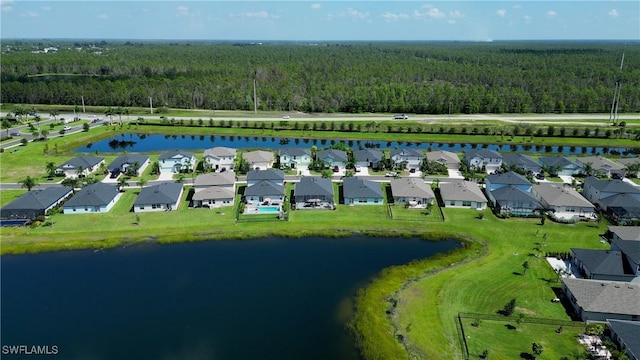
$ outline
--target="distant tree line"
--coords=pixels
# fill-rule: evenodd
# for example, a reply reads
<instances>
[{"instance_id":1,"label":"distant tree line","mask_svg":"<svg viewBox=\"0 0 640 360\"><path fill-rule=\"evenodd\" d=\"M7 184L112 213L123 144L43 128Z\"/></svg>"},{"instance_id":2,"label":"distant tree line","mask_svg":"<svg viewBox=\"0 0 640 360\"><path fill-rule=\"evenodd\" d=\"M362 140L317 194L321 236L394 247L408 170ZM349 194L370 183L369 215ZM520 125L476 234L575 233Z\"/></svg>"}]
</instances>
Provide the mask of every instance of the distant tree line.
<instances>
[{"instance_id":1,"label":"distant tree line","mask_svg":"<svg viewBox=\"0 0 640 360\"><path fill-rule=\"evenodd\" d=\"M1 98L2 103L79 105L83 96L86 105L148 107L150 97L155 107L233 110L254 110L253 84L256 80L259 110L356 113L369 112L438 114L481 113L577 113L610 112L616 80L623 82L619 110L623 112L640 112L640 47L620 42L577 42L411 43L266 44L245 46L229 43L189 43L59 42L44 43L3 41L0 77L2 87ZM31 53L35 49L55 45L59 50L54 53ZM624 70L618 69L623 50L626 56Z\"/></svg>"}]
</instances>

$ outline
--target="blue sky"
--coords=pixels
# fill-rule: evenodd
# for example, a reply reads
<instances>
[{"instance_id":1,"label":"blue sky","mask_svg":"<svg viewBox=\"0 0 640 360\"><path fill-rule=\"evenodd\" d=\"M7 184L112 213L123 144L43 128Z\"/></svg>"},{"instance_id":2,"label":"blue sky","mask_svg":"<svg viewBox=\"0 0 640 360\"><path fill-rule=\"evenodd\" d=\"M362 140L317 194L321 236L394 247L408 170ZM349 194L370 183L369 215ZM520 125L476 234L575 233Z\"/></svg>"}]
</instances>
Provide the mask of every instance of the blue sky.
<instances>
[{"instance_id":1,"label":"blue sky","mask_svg":"<svg viewBox=\"0 0 640 360\"><path fill-rule=\"evenodd\" d=\"M40 1L0 0L0 29L2 38L150 39L235 40L298 40L302 41L343 40L456 40L467 41L512 40L603 39L640 39L640 1L570 1L373 1L211 1L114 1L108 0L60 1L56 0Z\"/></svg>"}]
</instances>

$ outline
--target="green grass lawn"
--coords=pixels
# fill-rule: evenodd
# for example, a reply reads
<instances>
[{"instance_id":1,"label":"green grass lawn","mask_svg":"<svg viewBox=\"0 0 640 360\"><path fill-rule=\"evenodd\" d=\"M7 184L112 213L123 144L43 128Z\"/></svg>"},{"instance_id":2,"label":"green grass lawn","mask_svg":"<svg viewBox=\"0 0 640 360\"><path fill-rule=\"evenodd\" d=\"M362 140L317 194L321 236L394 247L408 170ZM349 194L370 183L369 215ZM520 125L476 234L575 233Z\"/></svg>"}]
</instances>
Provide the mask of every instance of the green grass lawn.
<instances>
[{"instance_id":1,"label":"green grass lawn","mask_svg":"<svg viewBox=\"0 0 640 360\"><path fill-rule=\"evenodd\" d=\"M0 207L4 206L26 193L27 189L22 189L24 190L4 190L0 192Z\"/></svg>"}]
</instances>

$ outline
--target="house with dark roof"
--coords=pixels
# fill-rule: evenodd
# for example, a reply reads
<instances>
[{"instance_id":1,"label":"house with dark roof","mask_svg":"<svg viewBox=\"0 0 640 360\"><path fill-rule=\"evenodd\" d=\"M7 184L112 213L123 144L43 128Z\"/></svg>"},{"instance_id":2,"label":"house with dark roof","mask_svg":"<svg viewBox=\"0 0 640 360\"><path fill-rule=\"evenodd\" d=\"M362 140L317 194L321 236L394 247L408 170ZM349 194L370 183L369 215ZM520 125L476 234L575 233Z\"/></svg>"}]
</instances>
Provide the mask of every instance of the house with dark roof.
<instances>
[{"instance_id":1,"label":"house with dark roof","mask_svg":"<svg viewBox=\"0 0 640 360\"><path fill-rule=\"evenodd\" d=\"M455 153L443 150L439 150L435 151L430 151L426 153L426 157L428 161L434 161L444 165L450 170L458 170L460 167L461 161L457 154Z\"/></svg>"},{"instance_id":2,"label":"house with dark roof","mask_svg":"<svg viewBox=\"0 0 640 360\"><path fill-rule=\"evenodd\" d=\"M3 225L9 223L5 220L34 220L41 215L47 215L53 209L60 205L74 193L70 187L48 187L41 190L32 190L27 192L6 205L0 209L0 218Z\"/></svg>"},{"instance_id":3,"label":"house with dark roof","mask_svg":"<svg viewBox=\"0 0 640 360\"><path fill-rule=\"evenodd\" d=\"M191 200L192 206L197 207L219 208L225 206L234 206L235 192L232 188L217 186L211 186L194 193Z\"/></svg>"},{"instance_id":4,"label":"house with dark roof","mask_svg":"<svg viewBox=\"0 0 640 360\"><path fill-rule=\"evenodd\" d=\"M499 153L493 150L487 149L472 149L464 152L464 160L469 169L474 168L478 170L485 169L487 173L492 173L500 169L503 162L503 156Z\"/></svg>"},{"instance_id":5,"label":"house with dark roof","mask_svg":"<svg viewBox=\"0 0 640 360\"><path fill-rule=\"evenodd\" d=\"M640 275L640 227L636 226L609 226L607 234L611 244L611 249L621 251L624 255L629 263L632 270L638 278Z\"/></svg>"},{"instance_id":6,"label":"house with dark roof","mask_svg":"<svg viewBox=\"0 0 640 360\"><path fill-rule=\"evenodd\" d=\"M130 168L134 168L137 166L136 176L143 173L146 168L150 163L150 159L149 156L140 154L126 154L118 157L110 163L107 167L109 171L112 175L117 175L121 173L125 173Z\"/></svg>"},{"instance_id":7,"label":"house with dark roof","mask_svg":"<svg viewBox=\"0 0 640 360\"><path fill-rule=\"evenodd\" d=\"M548 157L540 157L539 160L540 164L545 168L548 173L554 175L571 176L581 174L584 170L582 166L564 156L552 156Z\"/></svg>"},{"instance_id":8,"label":"house with dark roof","mask_svg":"<svg viewBox=\"0 0 640 360\"><path fill-rule=\"evenodd\" d=\"M382 205L384 202L384 195L380 183L357 177L346 177L343 182L344 204L349 205Z\"/></svg>"},{"instance_id":9,"label":"house with dark roof","mask_svg":"<svg viewBox=\"0 0 640 360\"><path fill-rule=\"evenodd\" d=\"M269 181L275 185L284 186L284 171L276 169L270 170L253 170L248 172L246 177L247 179L247 186L250 187L262 181Z\"/></svg>"},{"instance_id":10,"label":"house with dark roof","mask_svg":"<svg viewBox=\"0 0 640 360\"><path fill-rule=\"evenodd\" d=\"M158 161L160 168L161 173L178 173L182 170L188 169L192 171L195 170L196 164L196 157L193 153L185 151L179 150L175 150L162 153L158 156Z\"/></svg>"},{"instance_id":11,"label":"house with dark roof","mask_svg":"<svg viewBox=\"0 0 640 360\"><path fill-rule=\"evenodd\" d=\"M526 172L537 174L542 172L542 167L540 163L539 163L531 157L527 155L519 153L510 153L503 156L503 164L505 164L509 170L513 170L520 169Z\"/></svg>"},{"instance_id":12,"label":"house with dark roof","mask_svg":"<svg viewBox=\"0 0 640 360\"><path fill-rule=\"evenodd\" d=\"M85 186L69 200L63 205L63 213L68 214L107 213L116 203L122 194L118 190L117 186L100 182L96 182L96 183Z\"/></svg>"},{"instance_id":13,"label":"house with dark roof","mask_svg":"<svg viewBox=\"0 0 640 360\"><path fill-rule=\"evenodd\" d=\"M203 158L204 163L206 167L213 170L213 171L230 170L234 169L237 152L235 148L223 147L214 147L204 151Z\"/></svg>"},{"instance_id":14,"label":"house with dark roof","mask_svg":"<svg viewBox=\"0 0 640 360\"><path fill-rule=\"evenodd\" d=\"M571 248L571 260L581 272L584 278L589 279L605 280L626 282L630 282L638 277L625 254L618 250L576 249L578 248Z\"/></svg>"},{"instance_id":15,"label":"house with dark roof","mask_svg":"<svg viewBox=\"0 0 640 360\"><path fill-rule=\"evenodd\" d=\"M336 166L342 169L346 166L348 159L348 155L345 151L333 149L327 149L316 152L316 160L318 161L322 160L327 166L332 168Z\"/></svg>"},{"instance_id":16,"label":"house with dark roof","mask_svg":"<svg viewBox=\"0 0 640 360\"><path fill-rule=\"evenodd\" d=\"M624 166L617 163L607 158L600 156L589 156L585 157L576 157L576 163L582 167L585 171L589 166L593 170L595 175L610 177L615 174L621 178L625 176Z\"/></svg>"},{"instance_id":17,"label":"house with dark roof","mask_svg":"<svg viewBox=\"0 0 640 360\"><path fill-rule=\"evenodd\" d=\"M244 194L245 202L248 203L261 203L266 201L273 204L280 203L284 200L285 193L285 189L283 185L275 183L269 180L260 180L246 187Z\"/></svg>"},{"instance_id":18,"label":"house with dark roof","mask_svg":"<svg viewBox=\"0 0 640 360\"><path fill-rule=\"evenodd\" d=\"M332 209L334 204L334 190L332 181L329 179L316 176L304 176L295 186L294 193L296 209Z\"/></svg>"},{"instance_id":19,"label":"house with dark roof","mask_svg":"<svg viewBox=\"0 0 640 360\"><path fill-rule=\"evenodd\" d=\"M603 199L598 204L603 212L604 216L608 218L610 222L620 225L632 224L640 220L640 200L637 199L629 194L623 193Z\"/></svg>"},{"instance_id":20,"label":"house with dark roof","mask_svg":"<svg viewBox=\"0 0 640 360\"><path fill-rule=\"evenodd\" d=\"M266 170L272 168L275 161L275 157L273 152L269 151L259 150L241 153L243 158L249 165L250 169L259 170Z\"/></svg>"},{"instance_id":21,"label":"house with dark roof","mask_svg":"<svg viewBox=\"0 0 640 360\"><path fill-rule=\"evenodd\" d=\"M152 212L176 210L179 206L181 198L183 194L183 189L182 184L170 182L171 183L161 183L161 184L144 187L134 202L134 212Z\"/></svg>"},{"instance_id":22,"label":"house with dark roof","mask_svg":"<svg viewBox=\"0 0 640 360\"><path fill-rule=\"evenodd\" d=\"M554 219L562 221L595 220L597 218L595 206L591 203L575 190L571 187L565 184L553 183L532 184L532 193L541 204L546 211L548 215Z\"/></svg>"},{"instance_id":23,"label":"house with dark roof","mask_svg":"<svg viewBox=\"0 0 640 360\"><path fill-rule=\"evenodd\" d=\"M382 151L377 149L365 148L366 149L353 150L353 156L355 161L355 165L360 166L366 168L378 168L380 163L384 159L384 155Z\"/></svg>"},{"instance_id":24,"label":"house with dark roof","mask_svg":"<svg viewBox=\"0 0 640 360\"><path fill-rule=\"evenodd\" d=\"M640 360L640 321L628 321L611 319L607 319L608 327L610 331L610 335L611 339L618 347L630 360Z\"/></svg>"},{"instance_id":25,"label":"house with dark roof","mask_svg":"<svg viewBox=\"0 0 640 360\"><path fill-rule=\"evenodd\" d=\"M439 185L440 194L445 207L458 208L466 208L480 210L486 209L487 205L487 200L478 184L474 182L460 180L462 181L442 182Z\"/></svg>"},{"instance_id":26,"label":"house with dark roof","mask_svg":"<svg viewBox=\"0 0 640 360\"><path fill-rule=\"evenodd\" d=\"M571 309L582 321L589 322L604 322L608 319L627 320L635 321L640 320L640 284L625 282L585 279L581 279L566 277L562 279L562 290L571 305Z\"/></svg>"},{"instance_id":27,"label":"house with dark roof","mask_svg":"<svg viewBox=\"0 0 640 360\"><path fill-rule=\"evenodd\" d=\"M195 194L199 192L212 187L226 188L227 190L234 191L235 187L235 173L228 171L224 172L216 172L200 174L195 178L193 186Z\"/></svg>"},{"instance_id":28,"label":"house with dark roof","mask_svg":"<svg viewBox=\"0 0 640 360\"><path fill-rule=\"evenodd\" d=\"M74 178L77 177L83 177L89 175L93 171L97 169L102 164L104 164L104 158L97 156L77 156L58 166L54 172L58 175L63 175L66 177Z\"/></svg>"},{"instance_id":29,"label":"house with dark roof","mask_svg":"<svg viewBox=\"0 0 640 360\"><path fill-rule=\"evenodd\" d=\"M607 210L607 202L603 200L621 194L628 194L629 197L640 201L640 187L629 183L625 181L616 179L608 180L603 180L593 177L589 177L585 179L583 189L583 196L588 200L595 205L597 205L604 210Z\"/></svg>"},{"instance_id":30,"label":"house with dark roof","mask_svg":"<svg viewBox=\"0 0 640 360\"><path fill-rule=\"evenodd\" d=\"M492 191L508 186L514 186L522 190L527 192L531 192L532 184L523 176L513 171L509 171L505 173L495 174L491 174L486 177L485 182L485 187L488 191Z\"/></svg>"},{"instance_id":31,"label":"house with dark roof","mask_svg":"<svg viewBox=\"0 0 640 360\"><path fill-rule=\"evenodd\" d=\"M280 165L294 169L307 169L311 162L311 153L309 149L301 148L283 148L279 150L279 157Z\"/></svg>"},{"instance_id":32,"label":"house with dark roof","mask_svg":"<svg viewBox=\"0 0 640 360\"><path fill-rule=\"evenodd\" d=\"M410 177L403 178L391 179L390 183L394 202L396 204L404 204L410 207L420 208L424 208L434 203L435 195L430 186L426 184L422 178Z\"/></svg>"},{"instance_id":33,"label":"house with dark roof","mask_svg":"<svg viewBox=\"0 0 640 360\"><path fill-rule=\"evenodd\" d=\"M487 191L488 198L492 203L494 207L494 211L499 214L507 214L515 216L527 216L532 215L541 210L541 205L531 193L523 190L515 185L508 185L493 191Z\"/></svg>"},{"instance_id":34,"label":"house with dark roof","mask_svg":"<svg viewBox=\"0 0 640 360\"><path fill-rule=\"evenodd\" d=\"M424 156L422 152L418 150L409 148L403 149L391 149L390 154L390 158L396 165L402 169L419 169Z\"/></svg>"},{"instance_id":35,"label":"house with dark roof","mask_svg":"<svg viewBox=\"0 0 640 360\"><path fill-rule=\"evenodd\" d=\"M637 166L640 162L640 158L636 157L630 157L628 158L621 158L616 160L617 163L621 164L625 173L625 177L630 167L631 166ZM640 171L636 170L635 173L629 173L629 176L638 177L640 176Z\"/></svg>"}]
</instances>

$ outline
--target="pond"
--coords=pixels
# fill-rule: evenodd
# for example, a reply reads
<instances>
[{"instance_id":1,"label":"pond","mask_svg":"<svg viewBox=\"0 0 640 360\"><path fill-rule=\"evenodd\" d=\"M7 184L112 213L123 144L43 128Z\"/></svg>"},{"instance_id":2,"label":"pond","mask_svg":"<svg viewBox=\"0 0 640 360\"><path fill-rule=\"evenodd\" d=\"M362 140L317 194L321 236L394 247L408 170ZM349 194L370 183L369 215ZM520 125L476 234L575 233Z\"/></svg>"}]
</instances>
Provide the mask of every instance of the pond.
<instances>
[{"instance_id":1,"label":"pond","mask_svg":"<svg viewBox=\"0 0 640 360\"><path fill-rule=\"evenodd\" d=\"M417 239L374 237L329 238L310 237L298 239L274 238L231 241L211 241L166 245L146 244L101 251L73 251L2 257L1 268L2 311L1 340L2 345L56 345L62 358L89 359L331 359L355 360L360 358L344 326L352 308L352 298L358 288L362 287L384 268L445 252L460 246L457 240L433 242Z\"/></svg>"},{"instance_id":2,"label":"pond","mask_svg":"<svg viewBox=\"0 0 640 360\"><path fill-rule=\"evenodd\" d=\"M184 150L202 150L218 146L230 147L240 149L274 149L298 147L309 148L313 146L320 148L328 147L342 141L325 139L311 139L247 136L205 135L150 135L129 133L88 144L75 150L77 152L96 152L103 153L128 151L129 152L141 152L164 151L179 149ZM472 144L417 142L377 141L361 140L342 140L345 144L352 148L412 148L428 150L443 150L457 152L478 148L486 148L502 152L528 152L572 155L621 154L627 154L627 149L621 148L526 145L504 144Z\"/></svg>"}]
</instances>

